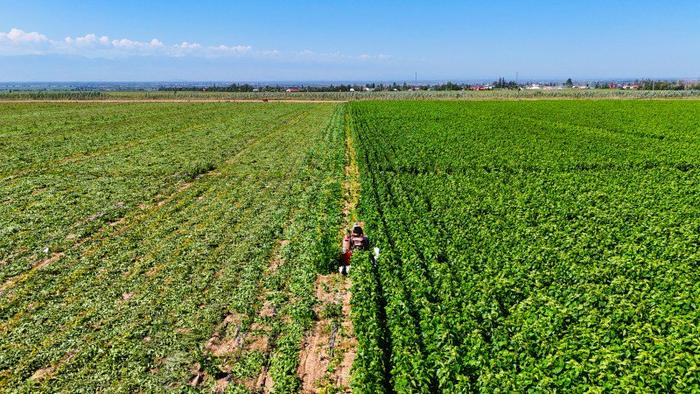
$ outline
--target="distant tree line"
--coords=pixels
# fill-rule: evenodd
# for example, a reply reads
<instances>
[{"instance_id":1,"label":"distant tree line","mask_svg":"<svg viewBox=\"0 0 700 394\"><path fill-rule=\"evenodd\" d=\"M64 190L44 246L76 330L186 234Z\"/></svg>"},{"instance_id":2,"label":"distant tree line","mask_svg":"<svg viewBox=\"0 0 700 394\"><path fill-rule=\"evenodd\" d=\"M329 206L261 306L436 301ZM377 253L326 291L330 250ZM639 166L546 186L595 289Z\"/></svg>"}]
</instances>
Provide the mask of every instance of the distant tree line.
<instances>
[{"instance_id":1,"label":"distant tree line","mask_svg":"<svg viewBox=\"0 0 700 394\"><path fill-rule=\"evenodd\" d=\"M680 80L676 81L644 79L646 80L637 80L623 83L617 82L598 81L590 84L590 86L596 89L625 89L648 90L700 90L700 81L684 81Z\"/></svg>"},{"instance_id":2,"label":"distant tree line","mask_svg":"<svg viewBox=\"0 0 700 394\"><path fill-rule=\"evenodd\" d=\"M520 87L517 82L513 81L506 81L505 78L499 78L494 84L494 88L501 89L517 89Z\"/></svg>"},{"instance_id":3,"label":"distant tree line","mask_svg":"<svg viewBox=\"0 0 700 394\"><path fill-rule=\"evenodd\" d=\"M286 90L281 86L270 86L260 87L249 84L238 84L234 83L234 84L223 86L214 85L205 87L189 86L176 86L160 87L158 91L169 91L173 92L182 91L200 91L223 92L242 92L265 91L273 92Z\"/></svg>"},{"instance_id":4,"label":"distant tree line","mask_svg":"<svg viewBox=\"0 0 700 394\"><path fill-rule=\"evenodd\" d=\"M304 92L339 92L364 91L368 90L373 91L404 91L421 90L452 91L469 90L475 88L486 86L491 88L510 89L519 89L518 83L501 78L492 84L480 85L475 85L467 83L459 83L449 82L433 84L409 84L405 82L356 84L302 85L297 86L265 85L240 84L236 83L228 85L214 85L205 87L197 86L165 86L158 88L158 91L171 92L176 92L180 91L187 92L198 91L221 92L283 92L289 90Z\"/></svg>"},{"instance_id":5,"label":"distant tree line","mask_svg":"<svg viewBox=\"0 0 700 394\"><path fill-rule=\"evenodd\" d=\"M671 81L657 80L642 80L637 82L640 90L695 90L700 89L700 82Z\"/></svg>"},{"instance_id":6,"label":"distant tree line","mask_svg":"<svg viewBox=\"0 0 700 394\"><path fill-rule=\"evenodd\" d=\"M496 89L506 89L515 90L524 88L528 85L503 78L499 78L490 84L477 84L448 82L432 84L386 83L310 85L289 86L277 85L256 85L245 83L241 84L235 83L228 85L214 85L205 87L189 86L165 86L158 89L160 91L179 92L203 91L216 92L284 92L289 90L303 92L339 92L382 91L404 91L419 90L450 91ZM588 83L583 86L598 89L627 89L650 90L695 90L700 89L700 82L671 81L663 80L637 80L630 82L620 82L600 81ZM558 85L567 88L577 87L569 77L565 82ZM558 86L555 82L541 84L543 86Z\"/></svg>"}]
</instances>

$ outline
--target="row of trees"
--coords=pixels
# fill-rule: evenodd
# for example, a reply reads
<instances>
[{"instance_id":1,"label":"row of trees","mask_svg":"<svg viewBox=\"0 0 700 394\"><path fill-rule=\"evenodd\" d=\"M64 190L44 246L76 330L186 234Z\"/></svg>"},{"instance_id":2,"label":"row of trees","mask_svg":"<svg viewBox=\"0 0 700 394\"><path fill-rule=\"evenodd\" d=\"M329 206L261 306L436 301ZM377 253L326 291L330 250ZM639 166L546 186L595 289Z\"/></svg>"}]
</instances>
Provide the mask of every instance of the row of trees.
<instances>
[{"instance_id":1,"label":"row of trees","mask_svg":"<svg viewBox=\"0 0 700 394\"><path fill-rule=\"evenodd\" d=\"M386 84L382 83L354 84L339 84L305 86L303 85L293 87L278 85L271 85L259 86L248 84L234 84L222 86L217 85L204 87L199 86L165 86L158 89L160 91L176 92L181 91L185 92L194 91L227 92L283 92L290 89L306 92L344 92L370 90L375 91L395 91L426 90L453 91L466 90L484 86L461 83L455 83L451 82L436 84L422 84L410 85L405 82L401 84L397 83ZM512 81L506 81L500 78L499 80L487 86L498 88L517 89L518 85Z\"/></svg>"},{"instance_id":2,"label":"row of trees","mask_svg":"<svg viewBox=\"0 0 700 394\"><path fill-rule=\"evenodd\" d=\"M691 82L678 80L679 81L657 80L648 79L644 80L637 80L630 82L622 83L616 82L598 81L590 84L591 87L597 89L626 89L649 90L700 90L700 82L696 81Z\"/></svg>"},{"instance_id":3,"label":"row of trees","mask_svg":"<svg viewBox=\"0 0 700 394\"><path fill-rule=\"evenodd\" d=\"M671 81L655 80L643 80L638 82L639 89L644 90L696 90L700 89L700 82Z\"/></svg>"},{"instance_id":4,"label":"row of trees","mask_svg":"<svg viewBox=\"0 0 700 394\"><path fill-rule=\"evenodd\" d=\"M476 85L465 83L455 83L450 81L445 83L431 84L410 85L405 82L401 84L395 82L388 84L381 83L325 85L301 86L291 88L295 91L312 92L345 92L369 90L376 91L398 91L421 90L450 91L471 90L487 88L516 90L528 86L514 81L509 81L504 78L500 78L489 85ZM588 83L587 87L598 89L620 89L659 90L692 90L700 89L700 82L689 83L681 81L647 80L636 80L638 81L624 83L604 81ZM234 83L230 85L201 87L191 86L169 87L160 87L159 91L200 91L223 92L283 92L290 89L290 86L274 85L268 85L262 86L258 85ZM568 78L561 86L571 88L575 86L572 79ZM547 86L556 86L556 83L548 83Z\"/></svg>"}]
</instances>

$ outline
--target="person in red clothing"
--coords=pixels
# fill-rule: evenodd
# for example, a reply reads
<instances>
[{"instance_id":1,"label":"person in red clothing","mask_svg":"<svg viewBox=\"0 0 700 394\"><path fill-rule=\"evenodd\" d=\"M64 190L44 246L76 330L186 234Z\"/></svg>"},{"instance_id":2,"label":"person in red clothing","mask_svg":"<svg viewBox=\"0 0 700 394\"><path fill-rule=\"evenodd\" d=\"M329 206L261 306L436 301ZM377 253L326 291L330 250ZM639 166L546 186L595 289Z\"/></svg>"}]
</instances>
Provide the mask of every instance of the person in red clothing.
<instances>
[{"instance_id":1,"label":"person in red clothing","mask_svg":"<svg viewBox=\"0 0 700 394\"><path fill-rule=\"evenodd\" d=\"M342 248L342 254L339 266L339 273L344 274L349 274L352 254L354 250L366 250L369 245L368 238L364 234L360 223L355 223L352 228L352 231L347 232L343 239Z\"/></svg>"},{"instance_id":2,"label":"person in red clothing","mask_svg":"<svg viewBox=\"0 0 700 394\"><path fill-rule=\"evenodd\" d=\"M350 273L349 272L350 265L352 253L351 245L350 241L351 235L350 231L347 231L343 239L342 246L342 253L340 262L339 267L339 273L344 274Z\"/></svg>"}]
</instances>

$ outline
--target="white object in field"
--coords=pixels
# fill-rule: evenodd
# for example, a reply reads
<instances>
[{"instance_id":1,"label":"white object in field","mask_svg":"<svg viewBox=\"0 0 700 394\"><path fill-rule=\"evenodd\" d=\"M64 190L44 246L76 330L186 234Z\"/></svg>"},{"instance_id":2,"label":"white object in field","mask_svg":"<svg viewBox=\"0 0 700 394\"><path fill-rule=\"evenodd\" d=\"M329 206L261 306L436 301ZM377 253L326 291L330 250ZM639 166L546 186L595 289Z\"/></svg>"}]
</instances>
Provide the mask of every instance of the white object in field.
<instances>
[{"instance_id":1,"label":"white object in field","mask_svg":"<svg viewBox=\"0 0 700 394\"><path fill-rule=\"evenodd\" d=\"M377 247L375 247L374 250L374 255L372 261L373 267L377 268L377 261L380 253L380 249Z\"/></svg>"},{"instance_id":2,"label":"white object in field","mask_svg":"<svg viewBox=\"0 0 700 394\"><path fill-rule=\"evenodd\" d=\"M49 247L47 247L42 251L46 254L50 253L49 252Z\"/></svg>"}]
</instances>

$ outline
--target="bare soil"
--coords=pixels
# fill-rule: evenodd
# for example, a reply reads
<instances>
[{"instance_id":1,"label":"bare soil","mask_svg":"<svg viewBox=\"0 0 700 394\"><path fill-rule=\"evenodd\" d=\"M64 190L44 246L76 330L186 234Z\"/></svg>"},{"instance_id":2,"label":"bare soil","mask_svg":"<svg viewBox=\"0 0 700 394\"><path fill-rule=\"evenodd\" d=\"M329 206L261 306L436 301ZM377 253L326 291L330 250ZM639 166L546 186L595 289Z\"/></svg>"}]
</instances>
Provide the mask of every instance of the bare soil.
<instances>
[{"instance_id":1,"label":"bare soil","mask_svg":"<svg viewBox=\"0 0 700 394\"><path fill-rule=\"evenodd\" d=\"M231 313L226 315L224 319L215 330L205 346L205 349L215 355L220 356L233 353L238 348L239 348L243 340L241 330L240 328L243 316ZM233 336L225 338L223 338L229 326L235 327Z\"/></svg>"},{"instance_id":2,"label":"bare soil","mask_svg":"<svg viewBox=\"0 0 700 394\"><path fill-rule=\"evenodd\" d=\"M336 383L336 387L350 387L351 368L356 356L357 339L354 335L352 323L350 306L351 294L350 288L351 284L349 279L342 283L344 287L341 292L343 299L342 314L343 312L342 332L347 334L348 336L338 344L336 352L342 352L342 358L335 370Z\"/></svg>"},{"instance_id":3,"label":"bare soil","mask_svg":"<svg viewBox=\"0 0 700 394\"><path fill-rule=\"evenodd\" d=\"M319 276L316 284L317 298L320 302L315 311L319 318L312 330L306 338L300 353L300 361L298 373L302 381L302 393L317 393L332 386L334 392L349 392L350 372L355 355L356 340L352 328L352 323L350 319L350 289L351 283L349 278L335 274ZM334 304L341 306L341 316L328 316L327 308L332 308Z\"/></svg>"},{"instance_id":4,"label":"bare soil","mask_svg":"<svg viewBox=\"0 0 700 394\"><path fill-rule=\"evenodd\" d=\"M76 352L70 351L63 356L56 364L36 370L32 375L30 379L34 381L41 381L53 377L56 371L59 367L72 359Z\"/></svg>"},{"instance_id":5,"label":"bare soil","mask_svg":"<svg viewBox=\"0 0 700 394\"><path fill-rule=\"evenodd\" d=\"M54 372L54 368L52 367L48 367L46 368L42 368L34 372L30 378L31 380L38 381L44 380L46 378L52 376Z\"/></svg>"}]
</instances>

